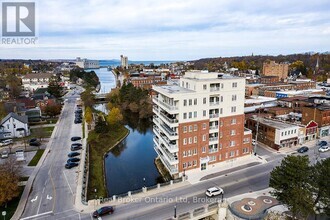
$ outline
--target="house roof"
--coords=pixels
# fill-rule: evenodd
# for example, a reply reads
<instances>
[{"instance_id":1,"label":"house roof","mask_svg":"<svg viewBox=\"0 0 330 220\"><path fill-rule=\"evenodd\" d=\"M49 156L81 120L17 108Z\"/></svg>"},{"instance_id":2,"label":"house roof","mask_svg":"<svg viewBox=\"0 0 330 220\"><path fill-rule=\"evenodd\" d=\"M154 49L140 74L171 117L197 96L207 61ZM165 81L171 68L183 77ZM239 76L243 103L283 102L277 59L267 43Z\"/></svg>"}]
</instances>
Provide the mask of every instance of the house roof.
<instances>
[{"instance_id":1,"label":"house roof","mask_svg":"<svg viewBox=\"0 0 330 220\"><path fill-rule=\"evenodd\" d=\"M8 119L13 118L17 120L22 122L23 123L27 124L28 122L28 117L26 116L20 116L15 113L12 112L10 113L5 117L2 119L0 125L1 125L7 121Z\"/></svg>"}]
</instances>

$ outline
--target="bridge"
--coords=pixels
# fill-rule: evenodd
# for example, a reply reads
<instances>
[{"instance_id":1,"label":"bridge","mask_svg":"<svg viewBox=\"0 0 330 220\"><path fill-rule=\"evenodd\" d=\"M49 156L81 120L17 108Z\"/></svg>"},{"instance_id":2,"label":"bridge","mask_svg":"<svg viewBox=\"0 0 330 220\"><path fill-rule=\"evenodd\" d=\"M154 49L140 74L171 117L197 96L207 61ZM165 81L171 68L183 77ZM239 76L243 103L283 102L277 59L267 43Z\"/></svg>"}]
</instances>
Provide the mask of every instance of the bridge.
<instances>
[{"instance_id":1,"label":"bridge","mask_svg":"<svg viewBox=\"0 0 330 220\"><path fill-rule=\"evenodd\" d=\"M95 95L95 98L94 98L96 102L106 102L107 101L106 98L108 94L109 93L98 93L93 95Z\"/></svg>"}]
</instances>

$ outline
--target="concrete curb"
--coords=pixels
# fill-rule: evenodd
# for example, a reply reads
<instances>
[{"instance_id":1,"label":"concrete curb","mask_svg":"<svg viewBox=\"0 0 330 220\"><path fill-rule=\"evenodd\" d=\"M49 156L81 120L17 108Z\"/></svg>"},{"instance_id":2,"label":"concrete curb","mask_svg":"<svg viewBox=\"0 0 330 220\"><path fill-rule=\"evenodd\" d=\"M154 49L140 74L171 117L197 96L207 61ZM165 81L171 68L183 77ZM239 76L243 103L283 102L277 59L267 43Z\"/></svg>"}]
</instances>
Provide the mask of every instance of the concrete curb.
<instances>
[{"instance_id":1,"label":"concrete curb","mask_svg":"<svg viewBox=\"0 0 330 220\"><path fill-rule=\"evenodd\" d=\"M63 109L62 107L61 115L60 113L59 119L56 124L46 148L44 153L43 154L34 170L29 178L25 187L22 195L18 205L14 214L11 219L14 220L19 220L25 208L29 195L34 182L35 178L39 171L44 161L48 155L48 154L50 151L50 146L52 145L53 139L57 130L59 122L62 116Z\"/></svg>"}]
</instances>

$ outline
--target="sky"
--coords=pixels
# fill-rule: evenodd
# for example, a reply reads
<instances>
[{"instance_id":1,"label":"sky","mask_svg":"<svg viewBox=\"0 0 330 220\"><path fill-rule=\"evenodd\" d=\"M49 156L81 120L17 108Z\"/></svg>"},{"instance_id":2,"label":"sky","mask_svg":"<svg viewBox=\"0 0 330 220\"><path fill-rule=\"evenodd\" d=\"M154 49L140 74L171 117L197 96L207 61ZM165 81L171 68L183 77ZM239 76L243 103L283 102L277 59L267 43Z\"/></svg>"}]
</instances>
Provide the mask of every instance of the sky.
<instances>
[{"instance_id":1,"label":"sky","mask_svg":"<svg viewBox=\"0 0 330 220\"><path fill-rule=\"evenodd\" d=\"M141 61L146 60L192 60L207 57L257 55L271 55L300 53L313 51L318 52L330 51L330 0L315 0L311 1L303 0L276 0L272 1L258 0L99 0L53 0L41 1L36 1L37 8L36 15L37 19L38 39L36 46L32 47L22 46L11 47L0 44L0 59L73 59L77 57L92 59L118 59L121 54L128 56L129 60Z\"/></svg>"}]
</instances>

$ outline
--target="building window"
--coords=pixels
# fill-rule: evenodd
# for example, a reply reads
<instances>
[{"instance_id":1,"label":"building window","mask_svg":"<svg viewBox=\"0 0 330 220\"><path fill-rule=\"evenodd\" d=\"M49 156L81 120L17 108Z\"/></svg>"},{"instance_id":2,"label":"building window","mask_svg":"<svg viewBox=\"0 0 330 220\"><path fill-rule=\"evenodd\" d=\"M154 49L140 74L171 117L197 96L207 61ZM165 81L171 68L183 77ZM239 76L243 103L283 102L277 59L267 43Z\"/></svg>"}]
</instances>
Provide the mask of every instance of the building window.
<instances>
[{"instance_id":1,"label":"building window","mask_svg":"<svg viewBox=\"0 0 330 220\"><path fill-rule=\"evenodd\" d=\"M223 114L223 108L220 108L220 114Z\"/></svg>"},{"instance_id":2,"label":"building window","mask_svg":"<svg viewBox=\"0 0 330 220\"><path fill-rule=\"evenodd\" d=\"M187 131L187 126L184 126L183 129L183 133L186 133Z\"/></svg>"},{"instance_id":3,"label":"building window","mask_svg":"<svg viewBox=\"0 0 330 220\"><path fill-rule=\"evenodd\" d=\"M207 85L205 83L203 86L203 90L207 90Z\"/></svg>"},{"instance_id":4,"label":"building window","mask_svg":"<svg viewBox=\"0 0 330 220\"><path fill-rule=\"evenodd\" d=\"M221 84L221 89L225 88L224 87L224 84L222 82Z\"/></svg>"},{"instance_id":5,"label":"building window","mask_svg":"<svg viewBox=\"0 0 330 220\"><path fill-rule=\"evenodd\" d=\"M192 117L192 112L189 112L189 119L193 118Z\"/></svg>"},{"instance_id":6,"label":"building window","mask_svg":"<svg viewBox=\"0 0 330 220\"><path fill-rule=\"evenodd\" d=\"M184 100L184 106L187 106L187 100Z\"/></svg>"},{"instance_id":7,"label":"building window","mask_svg":"<svg viewBox=\"0 0 330 220\"><path fill-rule=\"evenodd\" d=\"M186 145L187 143L187 138L184 138L183 141L183 145Z\"/></svg>"},{"instance_id":8,"label":"building window","mask_svg":"<svg viewBox=\"0 0 330 220\"><path fill-rule=\"evenodd\" d=\"M220 121L220 127L224 126L223 125L223 121L221 119Z\"/></svg>"},{"instance_id":9,"label":"building window","mask_svg":"<svg viewBox=\"0 0 330 220\"><path fill-rule=\"evenodd\" d=\"M197 105L197 99L194 99L194 105Z\"/></svg>"},{"instance_id":10,"label":"building window","mask_svg":"<svg viewBox=\"0 0 330 220\"><path fill-rule=\"evenodd\" d=\"M243 141L243 143L249 143L250 141L250 139L248 138L244 138Z\"/></svg>"},{"instance_id":11,"label":"building window","mask_svg":"<svg viewBox=\"0 0 330 220\"><path fill-rule=\"evenodd\" d=\"M197 161L195 159L193 162L193 166L197 166Z\"/></svg>"},{"instance_id":12,"label":"building window","mask_svg":"<svg viewBox=\"0 0 330 220\"><path fill-rule=\"evenodd\" d=\"M245 154L249 152L249 148L243 148L242 152L243 151L242 153Z\"/></svg>"},{"instance_id":13,"label":"building window","mask_svg":"<svg viewBox=\"0 0 330 220\"><path fill-rule=\"evenodd\" d=\"M233 82L232 84L232 88L237 88L237 82Z\"/></svg>"},{"instance_id":14,"label":"building window","mask_svg":"<svg viewBox=\"0 0 330 220\"><path fill-rule=\"evenodd\" d=\"M206 151L206 147L204 147L206 146L202 147L202 153L205 153Z\"/></svg>"},{"instance_id":15,"label":"building window","mask_svg":"<svg viewBox=\"0 0 330 220\"><path fill-rule=\"evenodd\" d=\"M189 161L188 163L188 167L191 167L192 166L192 162Z\"/></svg>"},{"instance_id":16,"label":"building window","mask_svg":"<svg viewBox=\"0 0 330 220\"><path fill-rule=\"evenodd\" d=\"M188 142L190 144L192 144L192 137L189 137Z\"/></svg>"},{"instance_id":17,"label":"building window","mask_svg":"<svg viewBox=\"0 0 330 220\"><path fill-rule=\"evenodd\" d=\"M190 125L189 128L189 132L192 132L193 128L192 130L192 125Z\"/></svg>"},{"instance_id":18,"label":"building window","mask_svg":"<svg viewBox=\"0 0 330 220\"><path fill-rule=\"evenodd\" d=\"M220 102L223 102L223 96L220 96Z\"/></svg>"},{"instance_id":19,"label":"building window","mask_svg":"<svg viewBox=\"0 0 330 220\"><path fill-rule=\"evenodd\" d=\"M194 127L194 131L197 131L198 129L198 127L195 123Z\"/></svg>"},{"instance_id":20,"label":"building window","mask_svg":"<svg viewBox=\"0 0 330 220\"><path fill-rule=\"evenodd\" d=\"M219 149L222 149L222 143L219 144Z\"/></svg>"},{"instance_id":21,"label":"building window","mask_svg":"<svg viewBox=\"0 0 330 220\"><path fill-rule=\"evenodd\" d=\"M206 98L203 98L203 104L206 104Z\"/></svg>"},{"instance_id":22,"label":"building window","mask_svg":"<svg viewBox=\"0 0 330 220\"><path fill-rule=\"evenodd\" d=\"M183 157L187 157L187 155L186 151L183 151Z\"/></svg>"},{"instance_id":23,"label":"building window","mask_svg":"<svg viewBox=\"0 0 330 220\"><path fill-rule=\"evenodd\" d=\"M197 136L194 136L194 143L197 143Z\"/></svg>"},{"instance_id":24,"label":"building window","mask_svg":"<svg viewBox=\"0 0 330 220\"><path fill-rule=\"evenodd\" d=\"M232 118L234 119L231 119L231 123L232 125L236 124L237 120L236 122L236 118Z\"/></svg>"},{"instance_id":25,"label":"building window","mask_svg":"<svg viewBox=\"0 0 330 220\"><path fill-rule=\"evenodd\" d=\"M186 163L183 163L183 169L187 168L187 167Z\"/></svg>"},{"instance_id":26,"label":"building window","mask_svg":"<svg viewBox=\"0 0 330 220\"><path fill-rule=\"evenodd\" d=\"M223 137L222 132L219 132L219 137L222 138Z\"/></svg>"},{"instance_id":27,"label":"building window","mask_svg":"<svg viewBox=\"0 0 330 220\"><path fill-rule=\"evenodd\" d=\"M234 157L235 155L235 151L231 151L230 153L230 157Z\"/></svg>"},{"instance_id":28,"label":"building window","mask_svg":"<svg viewBox=\"0 0 330 220\"><path fill-rule=\"evenodd\" d=\"M206 110L203 110L203 117L206 117Z\"/></svg>"},{"instance_id":29,"label":"building window","mask_svg":"<svg viewBox=\"0 0 330 220\"><path fill-rule=\"evenodd\" d=\"M237 99L237 95L232 95L232 101L236 101Z\"/></svg>"},{"instance_id":30,"label":"building window","mask_svg":"<svg viewBox=\"0 0 330 220\"><path fill-rule=\"evenodd\" d=\"M219 160L220 162L222 158L221 157L221 153L219 156Z\"/></svg>"},{"instance_id":31,"label":"building window","mask_svg":"<svg viewBox=\"0 0 330 220\"><path fill-rule=\"evenodd\" d=\"M192 155L192 151L190 150L188 150L188 156L191 156Z\"/></svg>"},{"instance_id":32,"label":"building window","mask_svg":"<svg viewBox=\"0 0 330 220\"><path fill-rule=\"evenodd\" d=\"M206 123L203 123L202 127L204 131L206 128Z\"/></svg>"},{"instance_id":33,"label":"building window","mask_svg":"<svg viewBox=\"0 0 330 220\"><path fill-rule=\"evenodd\" d=\"M235 141L230 141L230 147L234 147L235 145Z\"/></svg>"},{"instance_id":34,"label":"building window","mask_svg":"<svg viewBox=\"0 0 330 220\"><path fill-rule=\"evenodd\" d=\"M210 157L209 161L211 162L216 161L216 156L210 156L209 159Z\"/></svg>"},{"instance_id":35,"label":"building window","mask_svg":"<svg viewBox=\"0 0 330 220\"><path fill-rule=\"evenodd\" d=\"M193 150L193 155L197 155L197 148L196 148L194 149Z\"/></svg>"},{"instance_id":36,"label":"building window","mask_svg":"<svg viewBox=\"0 0 330 220\"><path fill-rule=\"evenodd\" d=\"M236 106L232 106L234 107L231 107L231 112L234 113L236 112Z\"/></svg>"},{"instance_id":37,"label":"building window","mask_svg":"<svg viewBox=\"0 0 330 220\"><path fill-rule=\"evenodd\" d=\"M189 106L193 105L192 104L192 99L189 99Z\"/></svg>"},{"instance_id":38,"label":"building window","mask_svg":"<svg viewBox=\"0 0 330 220\"><path fill-rule=\"evenodd\" d=\"M183 119L187 119L187 113L184 113L183 115Z\"/></svg>"},{"instance_id":39,"label":"building window","mask_svg":"<svg viewBox=\"0 0 330 220\"><path fill-rule=\"evenodd\" d=\"M202 140L205 141L206 141L206 135L205 133L202 137Z\"/></svg>"},{"instance_id":40,"label":"building window","mask_svg":"<svg viewBox=\"0 0 330 220\"><path fill-rule=\"evenodd\" d=\"M236 130L231 130L230 134L232 135L230 136L234 136L236 134Z\"/></svg>"},{"instance_id":41,"label":"building window","mask_svg":"<svg viewBox=\"0 0 330 220\"><path fill-rule=\"evenodd\" d=\"M194 111L194 118L197 118L197 111Z\"/></svg>"}]
</instances>

